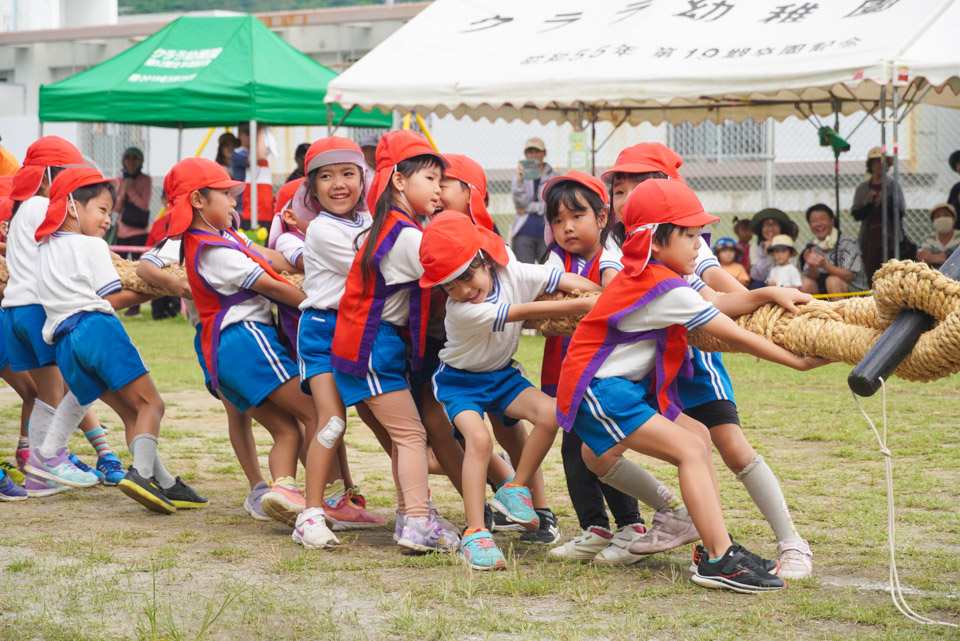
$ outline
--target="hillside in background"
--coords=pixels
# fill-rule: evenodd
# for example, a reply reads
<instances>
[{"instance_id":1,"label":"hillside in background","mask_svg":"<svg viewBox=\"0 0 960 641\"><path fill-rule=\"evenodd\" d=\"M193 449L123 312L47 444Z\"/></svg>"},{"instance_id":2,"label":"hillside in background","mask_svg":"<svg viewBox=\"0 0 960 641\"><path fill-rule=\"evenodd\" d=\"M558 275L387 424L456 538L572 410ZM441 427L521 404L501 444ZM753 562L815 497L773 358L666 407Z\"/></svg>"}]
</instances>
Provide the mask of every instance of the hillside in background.
<instances>
[{"instance_id":1,"label":"hillside in background","mask_svg":"<svg viewBox=\"0 0 960 641\"><path fill-rule=\"evenodd\" d=\"M120 15L211 10L218 9L253 13L264 12L378 4L383 4L383 0L119 0L119 11ZM400 3L405 0L395 0Z\"/></svg>"}]
</instances>

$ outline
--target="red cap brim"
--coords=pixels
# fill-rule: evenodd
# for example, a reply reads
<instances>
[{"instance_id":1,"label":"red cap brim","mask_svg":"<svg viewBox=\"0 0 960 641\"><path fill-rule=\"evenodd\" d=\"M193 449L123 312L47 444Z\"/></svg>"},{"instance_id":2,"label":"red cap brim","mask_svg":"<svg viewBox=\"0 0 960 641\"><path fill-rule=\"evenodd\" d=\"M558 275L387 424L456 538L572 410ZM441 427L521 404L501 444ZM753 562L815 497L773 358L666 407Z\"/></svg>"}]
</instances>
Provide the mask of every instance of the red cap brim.
<instances>
[{"instance_id":1,"label":"red cap brim","mask_svg":"<svg viewBox=\"0 0 960 641\"><path fill-rule=\"evenodd\" d=\"M701 212L675 220L670 221L670 223L680 227L701 227L721 220L717 217L709 214L705 212Z\"/></svg>"}]
</instances>

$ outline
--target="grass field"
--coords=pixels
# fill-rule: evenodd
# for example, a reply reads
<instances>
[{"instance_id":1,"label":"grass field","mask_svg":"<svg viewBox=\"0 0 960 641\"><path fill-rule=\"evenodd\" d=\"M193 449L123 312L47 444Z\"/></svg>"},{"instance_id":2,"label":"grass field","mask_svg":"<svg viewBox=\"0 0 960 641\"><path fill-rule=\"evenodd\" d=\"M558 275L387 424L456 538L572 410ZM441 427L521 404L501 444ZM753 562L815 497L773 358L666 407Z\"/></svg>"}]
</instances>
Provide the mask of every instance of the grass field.
<instances>
[{"instance_id":1,"label":"grass field","mask_svg":"<svg viewBox=\"0 0 960 641\"><path fill-rule=\"evenodd\" d=\"M346 536L337 550L305 552L291 543L287 527L251 520L241 506L247 487L231 450L221 407L204 390L191 344L193 331L184 320L133 319L126 323L168 405L160 443L167 466L211 499L210 508L167 516L151 514L113 488L75 490L46 499L0 504L0 638L13 640L382 639L893 639L959 638L958 630L916 626L896 611L886 590L888 562L883 462L874 437L854 405L844 380L850 368L836 364L805 375L739 355L726 357L747 437L777 473L798 528L814 550L815 577L790 583L782 593L752 596L704 590L688 581L689 549L654 556L629 568L612 569L549 561L546 548L521 544L513 533L496 537L509 558L509 570L494 574L470 572L452 556L404 556L391 541L395 493L387 459L369 432L353 417L347 435L353 473L374 511L388 519L390 528ZM960 623L960 378L922 385L895 380L888 385L889 446L894 456L899 571L910 605L921 614ZM716 456L728 526L734 536L759 553L774 557L776 541L744 490ZM566 539L580 532L566 493L558 443L544 464L548 495ZM0 388L1 454L12 459L19 414L19 398L7 387ZM433 499L453 522L462 522L462 506L448 481L432 476ZM120 423L104 405L97 404L113 447L128 465ZM541 338L523 338L519 357L532 377L538 377ZM644 458L658 477L677 489L675 470ZM255 428L264 470L270 441L264 429ZM92 461L92 451L79 434L70 441L74 451ZM879 396L864 403L875 418L880 414Z\"/></svg>"}]
</instances>

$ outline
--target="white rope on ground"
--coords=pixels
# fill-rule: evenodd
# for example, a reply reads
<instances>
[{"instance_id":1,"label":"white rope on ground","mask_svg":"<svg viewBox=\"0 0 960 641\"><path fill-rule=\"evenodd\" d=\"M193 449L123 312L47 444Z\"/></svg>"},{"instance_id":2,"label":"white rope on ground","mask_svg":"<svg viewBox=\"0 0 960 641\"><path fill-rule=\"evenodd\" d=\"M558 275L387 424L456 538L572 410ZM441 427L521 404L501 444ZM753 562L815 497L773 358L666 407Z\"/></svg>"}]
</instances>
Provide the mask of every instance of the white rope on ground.
<instances>
[{"instance_id":1,"label":"white rope on ground","mask_svg":"<svg viewBox=\"0 0 960 641\"><path fill-rule=\"evenodd\" d=\"M873 431L878 441L881 453L884 455L887 497L888 523L888 540L890 559L890 594L895 606L907 618L922 625L939 625L956 628L960 627L953 623L931 619L915 613L906 602L900 583L895 560L895 511L893 489L892 454L886 445L887 435L887 423L885 389L885 383L882 377L880 379L882 395L882 435L862 407L856 394L852 392L856 404Z\"/></svg>"}]
</instances>

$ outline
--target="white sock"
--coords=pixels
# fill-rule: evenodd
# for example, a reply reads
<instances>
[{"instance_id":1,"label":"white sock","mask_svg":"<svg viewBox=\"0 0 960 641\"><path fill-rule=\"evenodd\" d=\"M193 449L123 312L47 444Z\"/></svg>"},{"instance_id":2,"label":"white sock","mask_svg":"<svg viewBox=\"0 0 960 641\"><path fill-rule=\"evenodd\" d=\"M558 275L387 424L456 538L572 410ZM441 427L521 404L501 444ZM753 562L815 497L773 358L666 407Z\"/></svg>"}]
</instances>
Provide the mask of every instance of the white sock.
<instances>
[{"instance_id":1,"label":"white sock","mask_svg":"<svg viewBox=\"0 0 960 641\"><path fill-rule=\"evenodd\" d=\"M157 455L158 438L149 434L139 434L132 439L129 445L129 449L133 457L133 462L132 467L136 470L139 475L145 479L151 479L154 475L154 467Z\"/></svg>"},{"instance_id":2,"label":"white sock","mask_svg":"<svg viewBox=\"0 0 960 641\"><path fill-rule=\"evenodd\" d=\"M55 414L55 409L42 401L36 398L29 420L28 444L31 451L39 451L40 448L50 427L52 420Z\"/></svg>"},{"instance_id":3,"label":"white sock","mask_svg":"<svg viewBox=\"0 0 960 641\"><path fill-rule=\"evenodd\" d=\"M68 391L57 408L39 450L42 455L48 458L54 456L58 450L66 446L70 436L77 427L90 408L92 404L80 405L78 399L73 393Z\"/></svg>"},{"instance_id":4,"label":"white sock","mask_svg":"<svg viewBox=\"0 0 960 641\"><path fill-rule=\"evenodd\" d=\"M674 511L682 516L686 516L686 511L681 500L643 468L628 459L621 457L615 462L604 476L598 477L600 481L624 493L637 499L658 512Z\"/></svg>"},{"instance_id":5,"label":"white sock","mask_svg":"<svg viewBox=\"0 0 960 641\"><path fill-rule=\"evenodd\" d=\"M744 486L750 496L772 528L779 542L801 539L795 528L777 479L761 455L757 455L736 477Z\"/></svg>"}]
</instances>

